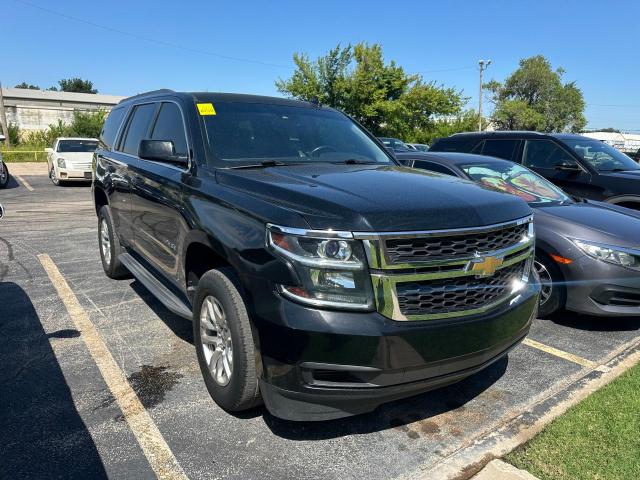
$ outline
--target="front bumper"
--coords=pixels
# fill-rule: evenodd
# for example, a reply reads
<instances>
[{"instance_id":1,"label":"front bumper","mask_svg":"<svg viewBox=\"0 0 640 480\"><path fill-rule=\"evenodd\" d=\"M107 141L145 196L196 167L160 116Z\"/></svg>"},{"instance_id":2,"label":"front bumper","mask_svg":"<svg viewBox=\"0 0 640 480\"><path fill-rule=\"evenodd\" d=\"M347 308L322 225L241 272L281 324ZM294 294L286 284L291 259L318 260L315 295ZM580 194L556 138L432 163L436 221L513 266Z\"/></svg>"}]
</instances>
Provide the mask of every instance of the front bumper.
<instances>
[{"instance_id":1,"label":"front bumper","mask_svg":"<svg viewBox=\"0 0 640 480\"><path fill-rule=\"evenodd\" d=\"M58 167L58 176L59 180L68 181L92 181L92 173L91 169L87 170L83 170L62 168Z\"/></svg>"},{"instance_id":2,"label":"front bumper","mask_svg":"<svg viewBox=\"0 0 640 480\"><path fill-rule=\"evenodd\" d=\"M261 391L267 408L274 416L290 420L327 420L371 411L383 403L417 394L456 382L484 368L502 357L526 336L537 309L539 287L529 283L514 300L483 314L453 319L418 321L392 321L376 312L362 313L342 312L312 309L279 297L277 314L270 319L261 318L256 323L260 338L262 364Z\"/></svg>"},{"instance_id":3,"label":"front bumper","mask_svg":"<svg viewBox=\"0 0 640 480\"><path fill-rule=\"evenodd\" d=\"M640 272L600 261L584 255L568 266L563 266L563 273L566 280L567 292L566 308L572 311L597 316L640 316Z\"/></svg>"}]
</instances>

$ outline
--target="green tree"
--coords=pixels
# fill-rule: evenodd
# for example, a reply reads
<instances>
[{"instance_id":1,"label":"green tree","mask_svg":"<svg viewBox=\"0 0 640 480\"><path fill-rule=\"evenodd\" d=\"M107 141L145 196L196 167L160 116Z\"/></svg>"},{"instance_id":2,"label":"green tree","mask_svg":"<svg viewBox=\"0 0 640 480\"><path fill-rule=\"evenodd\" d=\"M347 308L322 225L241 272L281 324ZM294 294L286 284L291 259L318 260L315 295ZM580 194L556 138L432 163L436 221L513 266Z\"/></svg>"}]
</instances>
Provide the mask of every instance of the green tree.
<instances>
[{"instance_id":1,"label":"green tree","mask_svg":"<svg viewBox=\"0 0 640 480\"><path fill-rule=\"evenodd\" d=\"M466 100L460 91L424 81L420 75L411 75L393 61L385 63L381 46L377 44L360 43L343 47L339 45L324 56L312 60L305 54L294 53L296 69L290 78L276 80L276 86L281 93L298 99L310 101L317 99L320 103L342 110L353 117L376 135L395 136L408 141L424 141L434 129L438 119L460 115Z\"/></svg>"},{"instance_id":2,"label":"green tree","mask_svg":"<svg viewBox=\"0 0 640 480\"><path fill-rule=\"evenodd\" d=\"M99 110L94 112L86 112L74 111L73 120L70 126L70 130L74 136L83 137L94 138L98 137L102 129L107 113L105 110Z\"/></svg>"},{"instance_id":3,"label":"green tree","mask_svg":"<svg viewBox=\"0 0 640 480\"><path fill-rule=\"evenodd\" d=\"M85 80L75 77L77 78L63 79L58 82L61 91L66 92L86 93L95 94L99 91L93 87L93 83L89 80ZM55 87L51 87L50 90L56 90Z\"/></svg>"},{"instance_id":4,"label":"green tree","mask_svg":"<svg viewBox=\"0 0 640 480\"><path fill-rule=\"evenodd\" d=\"M585 104L581 90L572 82L563 83L564 70L560 67L553 71L549 60L539 55L520 60L518 68L502 83L493 80L484 86L492 93L495 107L491 120L502 130L532 130L546 132L580 132L586 124L584 114Z\"/></svg>"},{"instance_id":5,"label":"green tree","mask_svg":"<svg viewBox=\"0 0 640 480\"><path fill-rule=\"evenodd\" d=\"M22 82L22 83L15 85L14 89L15 88L24 89L39 90L40 88L41 87L31 84L26 83L28 82Z\"/></svg>"}]
</instances>

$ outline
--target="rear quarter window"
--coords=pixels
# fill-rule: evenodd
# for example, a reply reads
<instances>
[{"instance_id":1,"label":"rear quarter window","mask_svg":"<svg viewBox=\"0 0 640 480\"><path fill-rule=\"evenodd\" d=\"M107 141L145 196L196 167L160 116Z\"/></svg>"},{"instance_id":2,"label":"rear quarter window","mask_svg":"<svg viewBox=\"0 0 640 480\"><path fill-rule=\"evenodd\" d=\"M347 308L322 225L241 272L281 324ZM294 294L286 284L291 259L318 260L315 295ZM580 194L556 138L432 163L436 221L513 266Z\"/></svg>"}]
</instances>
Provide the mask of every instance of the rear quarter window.
<instances>
[{"instance_id":1,"label":"rear quarter window","mask_svg":"<svg viewBox=\"0 0 640 480\"><path fill-rule=\"evenodd\" d=\"M119 128L121 124L125 113L125 107L121 107L119 108L114 108L109 114L106 119L102 130L100 134L100 147L109 150L113 148Z\"/></svg>"},{"instance_id":2,"label":"rear quarter window","mask_svg":"<svg viewBox=\"0 0 640 480\"><path fill-rule=\"evenodd\" d=\"M483 155L491 156L507 160L512 160L517 146L519 145L520 139L487 139L482 150Z\"/></svg>"}]
</instances>

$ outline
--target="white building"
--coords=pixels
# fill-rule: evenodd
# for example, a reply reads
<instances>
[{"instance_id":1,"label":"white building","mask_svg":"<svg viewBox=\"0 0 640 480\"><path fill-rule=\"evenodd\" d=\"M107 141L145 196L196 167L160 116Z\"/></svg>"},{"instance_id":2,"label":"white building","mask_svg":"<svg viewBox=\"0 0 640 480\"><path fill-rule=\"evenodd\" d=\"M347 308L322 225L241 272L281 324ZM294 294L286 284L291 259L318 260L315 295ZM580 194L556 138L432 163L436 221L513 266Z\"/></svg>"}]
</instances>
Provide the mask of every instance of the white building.
<instances>
[{"instance_id":1,"label":"white building","mask_svg":"<svg viewBox=\"0 0 640 480\"><path fill-rule=\"evenodd\" d=\"M108 95L37 90L13 88L3 88L2 91L8 124L17 124L22 131L44 130L51 124L57 124L60 119L65 125L72 121L74 111L94 111L100 109L109 110L125 97Z\"/></svg>"},{"instance_id":2,"label":"white building","mask_svg":"<svg viewBox=\"0 0 640 480\"><path fill-rule=\"evenodd\" d=\"M640 148L640 134L633 134L609 132L588 132L581 135L596 139L604 142L623 152L637 152Z\"/></svg>"}]
</instances>

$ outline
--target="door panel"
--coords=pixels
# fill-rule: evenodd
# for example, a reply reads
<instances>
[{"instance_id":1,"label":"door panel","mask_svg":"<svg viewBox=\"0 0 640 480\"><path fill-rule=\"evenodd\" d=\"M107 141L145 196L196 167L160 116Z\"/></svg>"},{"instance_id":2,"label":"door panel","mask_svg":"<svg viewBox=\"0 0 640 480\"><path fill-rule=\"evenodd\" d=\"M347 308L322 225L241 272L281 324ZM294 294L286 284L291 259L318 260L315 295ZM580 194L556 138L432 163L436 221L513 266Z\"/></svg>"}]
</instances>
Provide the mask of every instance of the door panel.
<instances>
[{"instance_id":1,"label":"door panel","mask_svg":"<svg viewBox=\"0 0 640 480\"><path fill-rule=\"evenodd\" d=\"M133 245L134 239L131 217L131 174L128 163L128 157L117 152L100 150L96 155L97 159L96 175L104 175L104 182L109 198L109 203L115 228L121 243L125 246L129 247Z\"/></svg>"}]
</instances>

